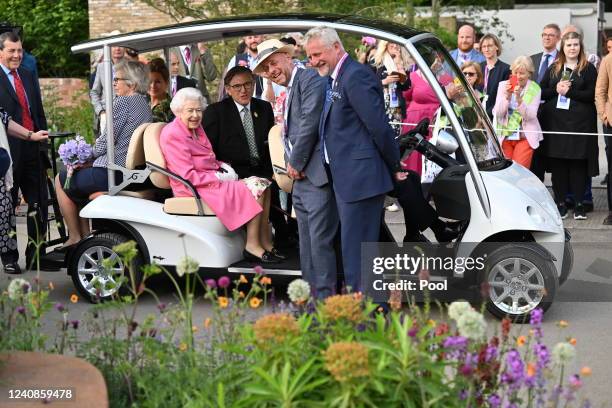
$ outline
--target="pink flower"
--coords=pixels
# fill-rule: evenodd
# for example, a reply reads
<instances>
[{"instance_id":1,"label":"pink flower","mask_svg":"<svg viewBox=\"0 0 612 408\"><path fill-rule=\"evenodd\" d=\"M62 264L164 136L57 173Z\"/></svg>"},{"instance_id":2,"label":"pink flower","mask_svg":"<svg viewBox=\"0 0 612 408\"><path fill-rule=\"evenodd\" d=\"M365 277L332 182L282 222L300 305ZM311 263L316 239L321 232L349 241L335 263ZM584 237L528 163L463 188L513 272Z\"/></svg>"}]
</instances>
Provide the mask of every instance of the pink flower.
<instances>
[{"instance_id":1,"label":"pink flower","mask_svg":"<svg viewBox=\"0 0 612 408\"><path fill-rule=\"evenodd\" d=\"M377 40L375 38L368 36L364 36L363 38L362 36L361 43L364 45L368 46L372 46L376 45Z\"/></svg>"},{"instance_id":2,"label":"pink flower","mask_svg":"<svg viewBox=\"0 0 612 408\"><path fill-rule=\"evenodd\" d=\"M231 282L228 276L223 276L219 278L217 283L220 288L228 288Z\"/></svg>"}]
</instances>

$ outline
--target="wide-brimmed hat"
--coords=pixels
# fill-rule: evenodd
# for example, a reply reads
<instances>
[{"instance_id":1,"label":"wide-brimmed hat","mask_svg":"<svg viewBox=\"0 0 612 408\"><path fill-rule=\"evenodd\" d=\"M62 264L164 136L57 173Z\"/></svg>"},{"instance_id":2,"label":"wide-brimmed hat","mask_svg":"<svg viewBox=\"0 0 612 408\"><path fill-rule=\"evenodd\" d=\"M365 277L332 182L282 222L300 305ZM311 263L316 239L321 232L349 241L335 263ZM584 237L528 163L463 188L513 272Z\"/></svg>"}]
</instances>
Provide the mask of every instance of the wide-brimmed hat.
<instances>
[{"instance_id":1,"label":"wide-brimmed hat","mask_svg":"<svg viewBox=\"0 0 612 408\"><path fill-rule=\"evenodd\" d=\"M294 49L293 45L286 44L276 39L271 39L263 42L259 44L257 48L258 54L255 65L252 70L254 74L258 74L261 69L262 64L267 58L275 53L285 53L293 57Z\"/></svg>"}]
</instances>

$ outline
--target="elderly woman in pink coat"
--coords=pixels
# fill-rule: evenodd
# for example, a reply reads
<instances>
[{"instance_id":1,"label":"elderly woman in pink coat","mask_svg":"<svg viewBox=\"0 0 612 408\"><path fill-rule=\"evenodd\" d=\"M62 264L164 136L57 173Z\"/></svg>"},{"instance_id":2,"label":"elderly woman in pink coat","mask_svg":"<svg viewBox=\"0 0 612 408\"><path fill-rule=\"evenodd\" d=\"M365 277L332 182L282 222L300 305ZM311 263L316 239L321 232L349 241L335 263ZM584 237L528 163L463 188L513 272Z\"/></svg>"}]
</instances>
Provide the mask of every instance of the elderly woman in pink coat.
<instances>
[{"instance_id":1,"label":"elderly woman in pink coat","mask_svg":"<svg viewBox=\"0 0 612 408\"><path fill-rule=\"evenodd\" d=\"M537 115L541 97L541 90L538 84L529 79L534 70L531 58L526 56L518 56L511 65L512 74L509 80L500 82L493 112L497 122L497 134L502 145L505 157L514 161L525 167L530 168L533 153L543 138Z\"/></svg>"},{"instance_id":2,"label":"elderly woman in pink coat","mask_svg":"<svg viewBox=\"0 0 612 408\"><path fill-rule=\"evenodd\" d=\"M201 126L202 114L205 107L205 100L199 90L192 88L183 88L176 93L170 106L176 118L163 129L160 139L161 148L167 163L168 170L191 182L202 198L213 211L228 230L232 231L246 224L247 234L246 248L243 253L246 260L259 263L276 263L285 257L273 247L269 222L270 199L269 180L255 177L239 180L237 175L228 164L216 160L211 144ZM174 196L179 197L191 196L189 190L180 182L170 179Z\"/></svg>"}]
</instances>

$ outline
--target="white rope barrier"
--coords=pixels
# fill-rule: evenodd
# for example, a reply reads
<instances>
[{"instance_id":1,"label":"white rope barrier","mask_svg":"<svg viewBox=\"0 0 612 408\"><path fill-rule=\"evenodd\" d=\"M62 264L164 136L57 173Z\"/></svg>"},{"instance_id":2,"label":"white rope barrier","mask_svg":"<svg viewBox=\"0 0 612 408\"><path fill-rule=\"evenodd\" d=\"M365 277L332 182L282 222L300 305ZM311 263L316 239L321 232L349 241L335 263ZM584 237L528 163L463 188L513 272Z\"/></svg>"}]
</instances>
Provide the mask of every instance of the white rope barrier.
<instances>
[{"instance_id":1,"label":"white rope barrier","mask_svg":"<svg viewBox=\"0 0 612 408\"><path fill-rule=\"evenodd\" d=\"M612 137L612 134L598 133L573 132L563 132L543 131L521 130L522 133L530 133L553 134L565 135L588 136L601 136ZM390 121L389 124L395 125L399 125L416 126L418 123L408 123L404 122ZM464 129L470 132L477 131L485 131L485 129L479 128L475 128L473 129ZM447 125L439 128L441 129L449 129L452 127ZM429 125L430 128L436 127L433 125ZM500 131L503 129L498 127L497 130Z\"/></svg>"}]
</instances>

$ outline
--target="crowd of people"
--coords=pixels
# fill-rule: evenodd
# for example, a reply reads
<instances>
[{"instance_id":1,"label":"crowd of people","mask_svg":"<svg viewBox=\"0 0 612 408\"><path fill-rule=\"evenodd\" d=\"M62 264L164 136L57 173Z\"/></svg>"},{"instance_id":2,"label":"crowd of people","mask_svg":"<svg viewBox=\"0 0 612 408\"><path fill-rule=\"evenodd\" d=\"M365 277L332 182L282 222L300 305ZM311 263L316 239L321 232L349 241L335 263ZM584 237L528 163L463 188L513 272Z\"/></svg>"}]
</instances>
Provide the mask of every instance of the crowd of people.
<instances>
[{"instance_id":1,"label":"crowd of people","mask_svg":"<svg viewBox=\"0 0 612 408\"><path fill-rule=\"evenodd\" d=\"M146 122L165 122L160 144L170 170L190 182L229 231L246 227L245 260L261 264L275 264L287 259L286 248L297 228L302 273L321 298L335 293L337 258L341 256L346 285L357 291L361 288L360 243L378 241L386 194L394 196L398 201L385 207L391 211L403 206L406 225L406 242L422 240L421 232L430 227L439 242L456 238L455 226L440 220L421 190L422 159L416 151L401 162L396 138L424 118L433 119L441 103L424 75L414 64L407 50L395 43L368 38L352 59L334 29L317 26L304 35L295 32L278 39L254 35L245 37L221 74L206 43L195 43L170 49L167 57L143 62L136 51L118 47L111 47L115 164L125 166L128 146L134 129ZM575 219L581 220L592 207L591 178L598 170L597 131L597 113L603 122L606 135L612 131L612 81L612 57L605 57L598 72L585 50L580 30L570 25L562 31L556 24L548 24L542 30L542 53L518 57L510 64L500 60L502 42L493 34L482 35L476 51L476 31L470 24L459 26L457 48L450 53L496 126L504 156L530 169L542 180L546 171L551 173L555 201L564 219L572 207ZM47 198L42 187L46 163L38 142L47 138L46 123L40 95L31 72L22 67L23 53L20 37L11 32L0 34L0 116L9 136L10 148L0 133L0 251L6 273L20 273L16 240L8 231L15 230L14 209L19 188L32 211L39 213L38 231L28 224L28 234L33 240L44 234ZM65 251L89 233L89 221L79 217L78 211L96 192L107 191L108 181L104 85L105 65L99 63L92 72L90 97L95 113L96 138L93 162L76 170L67 188L65 169L54 180L57 197L70 237L57 251ZM294 182L291 194L282 193L274 178L266 139L274 124L282 130L287 172ZM220 75L219 100L212 101L208 86ZM174 196L191 196L182 184L170 181ZM612 194L608 183L610 214L603 223L612 224ZM281 210L295 209L297 225ZM605 137L609 164L612 148ZM334 248L338 234L341 250Z\"/></svg>"}]
</instances>

